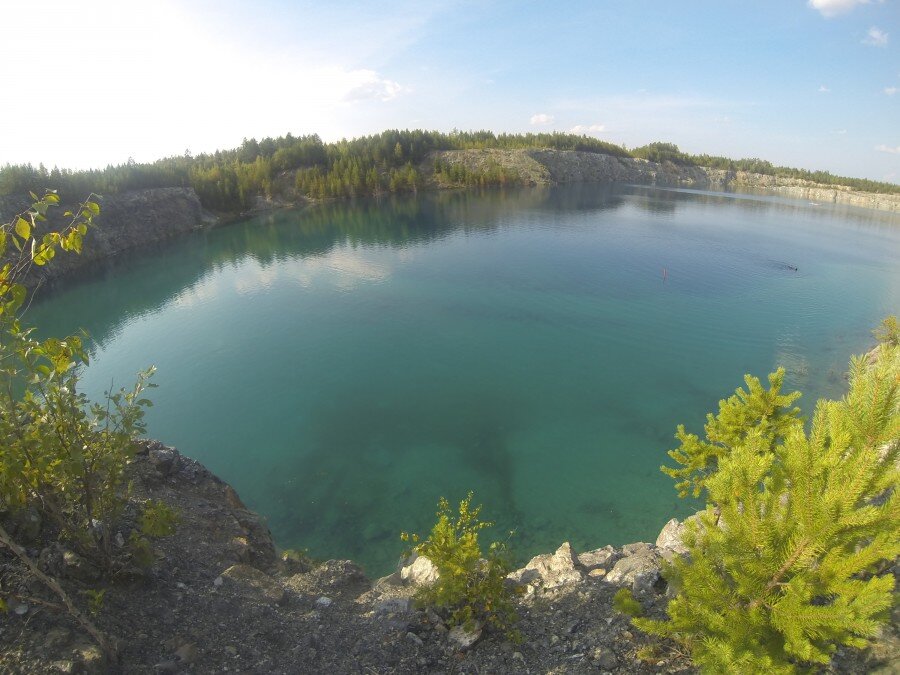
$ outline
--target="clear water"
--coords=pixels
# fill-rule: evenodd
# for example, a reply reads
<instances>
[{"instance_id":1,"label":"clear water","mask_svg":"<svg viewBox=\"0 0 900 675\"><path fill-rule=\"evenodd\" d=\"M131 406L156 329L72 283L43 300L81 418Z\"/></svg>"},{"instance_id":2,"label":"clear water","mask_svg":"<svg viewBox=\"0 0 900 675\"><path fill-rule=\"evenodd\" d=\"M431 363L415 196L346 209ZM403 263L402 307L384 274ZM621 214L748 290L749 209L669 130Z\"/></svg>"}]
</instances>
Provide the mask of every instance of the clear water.
<instances>
[{"instance_id":1,"label":"clear water","mask_svg":"<svg viewBox=\"0 0 900 675\"><path fill-rule=\"evenodd\" d=\"M127 258L32 307L30 317L46 333L65 334L85 327L96 341L82 386L91 397L130 382L138 368L158 365L149 433L201 461L236 487L248 505L266 517L281 547L308 548L318 558L349 557L362 562L371 574L388 572L402 550L400 530L427 532L440 495L456 501L473 489L499 539L515 528L512 546L521 560L570 539L577 549L652 539L668 518L689 511L659 469L679 421L698 431L706 413L741 383L745 371L763 376L780 364L788 368L788 386L804 390L807 411L820 395L841 395L848 356L871 346L870 330L884 315L900 312L900 216L781 200L643 188L585 185L501 193L444 193L407 199L335 204L273 214L180 239L155 252Z\"/></svg>"}]
</instances>

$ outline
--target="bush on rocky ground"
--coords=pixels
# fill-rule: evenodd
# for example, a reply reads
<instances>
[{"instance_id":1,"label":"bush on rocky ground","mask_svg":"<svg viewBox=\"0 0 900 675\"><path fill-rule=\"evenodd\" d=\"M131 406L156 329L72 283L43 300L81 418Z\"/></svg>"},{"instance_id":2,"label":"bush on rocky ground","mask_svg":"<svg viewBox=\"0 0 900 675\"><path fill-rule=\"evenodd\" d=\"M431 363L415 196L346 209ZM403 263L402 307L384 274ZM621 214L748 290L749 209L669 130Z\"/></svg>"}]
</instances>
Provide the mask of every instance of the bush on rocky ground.
<instances>
[{"instance_id":1,"label":"bush on rocky ground","mask_svg":"<svg viewBox=\"0 0 900 675\"><path fill-rule=\"evenodd\" d=\"M459 504L458 513L454 513L446 499L440 498L437 515L438 519L426 540L420 541L419 535L403 533L401 539L415 543L414 550L418 555L426 557L435 565L439 576L434 583L422 587L416 596L420 603L447 613L450 625L458 625L469 631L475 631L485 624L517 640L518 635L514 628L516 616L512 600L512 591L506 579L511 570L505 545L497 542L491 544L485 558L479 542L479 532L493 523L478 520L481 506L471 507L473 496L471 491Z\"/></svg>"},{"instance_id":2,"label":"bush on rocky ground","mask_svg":"<svg viewBox=\"0 0 900 675\"><path fill-rule=\"evenodd\" d=\"M667 620L634 619L635 625L651 633L676 639L689 650L696 664L706 672L748 672L792 673L814 664L827 664L840 646L865 647L878 635L893 605L895 582L892 566L900 551L900 467L900 348L884 342L874 363L861 357L851 361L849 394L840 401L819 400L808 434L791 404L797 395L781 396L782 370L770 376L771 388L767 391L748 376L748 389L720 403L719 416L709 416L705 441L678 429L682 447L670 454L684 468L663 470L681 481L677 486L682 494L691 489L706 500L708 507L685 526L683 541L687 555L675 558L666 575L677 596L669 602Z\"/></svg>"},{"instance_id":3,"label":"bush on rocky ground","mask_svg":"<svg viewBox=\"0 0 900 675\"><path fill-rule=\"evenodd\" d=\"M93 196L62 216L62 228L53 229L53 208L60 202L56 194L48 191L41 199L34 195L32 207L0 226L0 354L0 520L0 544L16 557L26 570L54 592L69 613L110 653L113 646L96 630L76 602L65 593L44 562L33 560L21 542L57 545L70 560L81 560L72 568L96 570L96 578L112 579L152 552L148 539L169 532L175 515L156 503L148 506L141 515L136 537L126 547L119 528L129 498L125 470L134 453L134 438L144 430L143 414L150 401L142 397L154 369L141 372L133 388L108 392L103 403L92 403L78 390L81 371L88 363L88 354L81 336L38 338L24 320L29 296L21 280L31 267L47 265L59 251L80 253L84 236L101 210ZM81 594L91 614L102 608L103 589L89 589ZM6 605L16 600L12 584L3 584L0 597Z\"/></svg>"}]
</instances>

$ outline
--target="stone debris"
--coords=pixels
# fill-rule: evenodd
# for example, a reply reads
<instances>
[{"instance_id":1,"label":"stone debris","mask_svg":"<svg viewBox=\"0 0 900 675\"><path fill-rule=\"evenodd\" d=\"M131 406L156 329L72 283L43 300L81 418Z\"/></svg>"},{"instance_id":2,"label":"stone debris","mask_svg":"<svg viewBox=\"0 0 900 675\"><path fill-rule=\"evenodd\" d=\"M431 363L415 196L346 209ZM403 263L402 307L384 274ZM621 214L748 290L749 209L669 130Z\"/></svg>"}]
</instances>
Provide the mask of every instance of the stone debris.
<instances>
[{"instance_id":1,"label":"stone debris","mask_svg":"<svg viewBox=\"0 0 900 675\"><path fill-rule=\"evenodd\" d=\"M230 567L223 572L220 578L230 579L246 590L260 594L266 599L275 603L279 603L283 600L285 593L284 587L269 575L246 564L238 564Z\"/></svg>"},{"instance_id":2,"label":"stone debris","mask_svg":"<svg viewBox=\"0 0 900 675\"><path fill-rule=\"evenodd\" d=\"M469 649L481 638L483 629L480 625L471 630L467 630L462 626L453 626L448 633L448 640L451 645L457 649L464 651Z\"/></svg>"},{"instance_id":3,"label":"stone debris","mask_svg":"<svg viewBox=\"0 0 900 675\"><path fill-rule=\"evenodd\" d=\"M564 586L581 582L584 576L582 571L577 568L577 560L569 543L565 542L552 554L545 554L536 556L529 561L523 569L512 573L509 578L516 582L533 586L539 585L545 590L555 589Z\"/></svg>"},{"instance_id":4,"label":"stone debris","mask_svg":"<svg viewBox=\"0 0 900 675\"><path fill-rule=\"evenodd\" d=\"M158 540L159 562L135 582L104 584L104 603L97 622L118 643L121 661L116 672L153 673L341 673L345 672L410 673L694 673L690 663L675 650L661 649L662 657L642 662L637 651L659 643L631 626L630 619L612 609L612 598L620 586L630 586L649 617L662 618L668 601L659 569L666 555L678 555L680 523L667 522L655 544L641 543L576 552L568 541L551 554L539 555L509 575L522 643L486 624L470 630L452 623L445 608L418 607L413 598L419 589L439 578L432 562L418 555L402 561L395 573L371 583L359 566L345 559L315 563L304 557L281 560L263 522L244 507L238 496L202 466L171 449L155 445L141 453L130 468L136 507L151 498L167 502L183 515L175 535ZM65 616L19 601L0 623L0 673L109 672L102 654ZM38 541L33 550L76 599L80 589L98 587L80 580L80 560L62 547ZM41 592L16 581L14 560L0 552L4 589L30 598ZM833 672L874 672L874 666L856 652L838 650ZM872 652L884 663L894 663L899 649L893 627ZM247 560L235 559L234 538L245 540Z\"/></svg>"},{"instance_id":5,"label":"stone debris","mask_svg":"<svg viewBox=\"0 0 900 675\"><path fill-rule=\"evenodd\" d=\"M599 568L607 567L612 560L617 556L616 549L608 545L602 548L578 554L577 561L579 565L589 571Z\"/></svg>"}]
</instances>

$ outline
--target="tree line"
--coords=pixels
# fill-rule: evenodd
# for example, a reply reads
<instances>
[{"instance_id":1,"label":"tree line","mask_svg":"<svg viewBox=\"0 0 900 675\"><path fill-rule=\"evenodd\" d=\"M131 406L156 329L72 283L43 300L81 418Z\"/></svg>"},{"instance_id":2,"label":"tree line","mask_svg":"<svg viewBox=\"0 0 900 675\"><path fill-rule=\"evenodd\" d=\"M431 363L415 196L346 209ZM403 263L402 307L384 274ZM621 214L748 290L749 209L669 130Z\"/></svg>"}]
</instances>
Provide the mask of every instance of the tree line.
<instances>
[{"instance_id":1,"label":"tree line","mask_svg":"<svg viewBox=\"0 0 900 675\"><path fill-rule=\"evenodd\" d=\"M704 167L736 172L740 171L793 179L800 179L822 184L846 186L858 191L883 193L900 194L900 185L864 179L845 177L818 170L814 171L774 165L769 161L757 158L732 159L720 156L704 154L693 155L683 152L673 143L655 142L631 150L631 156L656 162L668 161L678 165Z\"/></svg>"},{"instance_id":2,"label":"tree line","mask_svg":"<svg viewBox=\"0 0 900 675\"><path fill-rule=\"evenodd\" d=\"M294 136L290 134L276 138L247 139L237 148L193 155L189 152L148 163L128 162L99 169L73 170L30 165L6 165L0 168L0 196L40 193L52 185L64 199L77 199L80 195L117 193L135 189L166 187L194 187L204 207L215 211L240 212L250 207L258 194L268 198L298 193L313 198L340 198L419 191L427 185L430 174L443 186L489 186L521 183L518 172L490 163L481 168L459 167L427 160L434 151L482 149L514 150L543 148L578 151L718 168L797 178L873 192L900 193L900 185L835 176L827 172L778 167L759 159L732 160L724 157L685 154L671 143L652 143L632 150L590 137L561 133L496 134L489 131L455 131L448 133L418 130L389 130L378 134L325 144L318 135Z\"/></svg>"}]
</instances>

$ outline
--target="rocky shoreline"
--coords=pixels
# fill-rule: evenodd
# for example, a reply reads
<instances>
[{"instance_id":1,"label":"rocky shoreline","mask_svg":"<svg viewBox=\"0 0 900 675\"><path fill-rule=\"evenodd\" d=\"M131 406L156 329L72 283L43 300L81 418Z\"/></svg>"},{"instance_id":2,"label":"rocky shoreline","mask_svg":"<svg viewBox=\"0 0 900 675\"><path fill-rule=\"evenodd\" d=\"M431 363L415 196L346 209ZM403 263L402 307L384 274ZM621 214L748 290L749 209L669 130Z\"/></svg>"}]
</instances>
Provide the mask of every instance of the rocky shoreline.
<instances>
[{"instance_id":1,"label":"rocky shoreline","mask_svg":"<svg viewBox=\"0 0 900 675\"><path fill-rule=\"evenodd\" d=\"M447 151L434 154L445 165L461 164L472 171L492 165L516 171L526 184L541 185L578 182L623 183L718 190L752 191L810 201L818 204L831 203L900 213L900 195L857 191L845 186L830 186L803 180L739 171L730 171L703 167L680 165L669 162L658 163L640 159L626 158L587 152L551 150L484 150Z\"/></svg>"},{"instance_id":2,"label":"rocky shoreline","mask_svg":"<svg viewBox=\"0 0 900 675\"><path fill-rule=\"evenodd\" d=\"M485 150L435 152L419 167L433 189L447 188L434 180L433 169L436 160L446 166L461 165L472 171L497 166L514 171L525 185L549 185L569 183L619 183L718 190L744 191L810 201L814 204L837 204L900 213L900 195L861 192L840 186L827 186L806 181L745 172L736 172L576 151L540 150ZM78 271L94 268L99 261L111 259L123 252L152 246L194 230L209 228L263 212L310 203L308 199L293 192L293 176L285 175L280 180L286 187L284 196L275 198L257 197L249 212L242 214L213 214L205 210L193 188L170 187L141 190L106 196L102 201L102 211L81 256L57 256L52 266L31 269L25 283L33 288L39 283L53 283ZM30 205L26 198L0 196L0 222L7 222Z\"/></svg>"},{"instance_id":3,"label":"rocky shoreline","mask_svg":"<svg viewBox=\"0 0 900 675\"><path fill-rule=\"evenodd\" d=\"M612 595L621 587L631 587L650 615L662 615L668 598L665 581L660 575L661 562L681 553L680 522L668 522L655 542L577 552L566 542L553 553L538 556L509 576L525 590L515 599L523 641L518 645L491 631L472 633L448 628L437 614L415 606L412 597L419 585L434 580L434 569L425 557L402 560L394 574L371 582L353 561L333 560L317 563L289 552L279 555L265 522L245 507L234 490L195 461L155 441L144 442L128 473L133 484L132 507L152 498L163 500L180 511L182 521L174 535L158 541L157 561L150 569L114 583L104 582L89 563L54 543L40 551L23 523L17 533L46 572L56 577L74 598L91 589L105 588L103 606L94 621L118 646L120 662L111 664L67 616L39 603L46 590L17 572L15 560L0 552L0 568L6 589L34 599L16 604L0 624L0 671L12 673L179 673L691 673L696 671L675 645L655 641L632 628L628 618L612 609ZM826 672L897 672L898 656L896 621L880 643L866 652L839 651ZM128 517L121 533L127 539ZM17 578L22 588L9 586Z\"/></svg>"}]
</instances>

